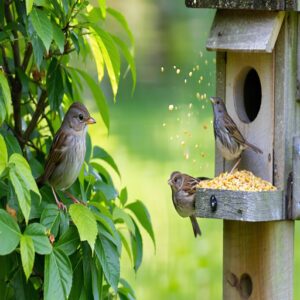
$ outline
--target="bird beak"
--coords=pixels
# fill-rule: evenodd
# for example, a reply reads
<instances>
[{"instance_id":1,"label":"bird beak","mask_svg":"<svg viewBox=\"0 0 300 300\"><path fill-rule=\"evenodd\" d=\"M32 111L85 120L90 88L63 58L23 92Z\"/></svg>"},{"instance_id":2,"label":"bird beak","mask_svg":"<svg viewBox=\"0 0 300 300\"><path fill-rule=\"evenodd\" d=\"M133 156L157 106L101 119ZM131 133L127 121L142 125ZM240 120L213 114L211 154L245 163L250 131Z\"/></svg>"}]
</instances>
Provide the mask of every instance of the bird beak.
<instances>
[{"instance_id":1,"label":"bird beak","mask_svg":"<svg viewBox=\"0 0 300 300\"><path fill-rule=\"evenodd\" d=\"M214 104L215 104L215 100L212 96L210 99L210 101Z\"/></svg>"},{"instance_id":2,"label":"bird beak","mask_svg":"<svg viewBox=\"0 0 300 300\"><path fill-rule=\"evenodd\" d=\"M95 124L96 122L94 118L90 117L84 122L87 124Z\"/></svg>"},{"instance_id":3,"label":"bird beak","mask_svg":"<svg viewBox=\"0 0 300 300\"><path fill-rule=\"evenodd\" d=\"M169 179L168 182L169 185L171 185L171 179Z\"/></svg>"}]
</instances>

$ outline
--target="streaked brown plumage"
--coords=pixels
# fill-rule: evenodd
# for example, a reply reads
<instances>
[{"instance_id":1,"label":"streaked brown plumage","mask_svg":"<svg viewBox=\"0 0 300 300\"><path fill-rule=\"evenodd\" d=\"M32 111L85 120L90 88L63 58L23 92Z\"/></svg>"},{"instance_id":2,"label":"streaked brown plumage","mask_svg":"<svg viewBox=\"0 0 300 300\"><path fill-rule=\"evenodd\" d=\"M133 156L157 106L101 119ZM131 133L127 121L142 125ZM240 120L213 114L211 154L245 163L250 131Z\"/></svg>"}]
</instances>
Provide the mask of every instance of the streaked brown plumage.
<instances>
[{"instance_id":1,"label":"streaked brown plumage","mask_svg":"<svg viewBox=\"0 0 300 300\"><path fill-rule=\"evenodd\" d=\"M44 172L37 180L38 185L40 186L47 182L49 183L52 189L54 196L59 207L65 207L58 199L55 190L56 189L64 191L72 185L78 176L84 160L86 149L86 138L87 124L94 124L95 120L90 115L85 106L81 103L75 102L70 107L65 116L61 126L57 132L53 140L45 166ZM78 201L71 194L67 193L73 201Z\"/></svg>"},{"instance_id":2,"label":"streaked brown plumage","mask_svg":"<svg viewBox=\"0 0 300 300\"><path fill-rule=\"evenodd\" d=\"M203 177L195 178L189 175L176 171L172 173L168 182L171 187L172 193L172 200L175 208L178 214L182 217L189 217L191 221L193 229L194 236L201 235L201 231L194 214L195 212L195 202L196 188L199 182L209 178Z\"/></svg>"},{"instance_id":3,"label":"streaked brown plumage","mask_svg":"<svg viewBox=\"0 0 300 300\"><path fill-rule=\"evenodd\" d=\"M240 161L241 154L245 149L249 148L257 153L262 154L263 152L257 147L247 141L243 136L239 130L237 126L228 113L224 102L222 98L216 97L211 97L211 101L213 106L214 118L214 133L216 141L216 144L222 155L226 160L233 160L238 158L237 162L232 169L231 172L235 169Z\"/></svg>"}]
</instances>

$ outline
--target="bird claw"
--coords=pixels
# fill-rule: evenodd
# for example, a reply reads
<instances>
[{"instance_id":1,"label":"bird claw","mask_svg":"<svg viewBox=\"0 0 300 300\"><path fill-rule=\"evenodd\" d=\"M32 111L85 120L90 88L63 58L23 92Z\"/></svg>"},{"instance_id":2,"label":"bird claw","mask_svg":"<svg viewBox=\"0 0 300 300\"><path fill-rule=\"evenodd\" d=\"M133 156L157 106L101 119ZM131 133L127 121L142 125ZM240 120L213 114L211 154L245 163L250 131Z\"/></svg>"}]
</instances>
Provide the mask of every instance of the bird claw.
<instances>
[{"instance_id":1,"label":"bird claw","mask_svg":"<svg viewBox=\"0 0 300 300\"><path fill-rule=\"evenodd\" d=\"M67 211L67 209L66 205L64 205L60 200L59 202L58 200L57 205L60 210Z\"/></svg>"}]
</instances>

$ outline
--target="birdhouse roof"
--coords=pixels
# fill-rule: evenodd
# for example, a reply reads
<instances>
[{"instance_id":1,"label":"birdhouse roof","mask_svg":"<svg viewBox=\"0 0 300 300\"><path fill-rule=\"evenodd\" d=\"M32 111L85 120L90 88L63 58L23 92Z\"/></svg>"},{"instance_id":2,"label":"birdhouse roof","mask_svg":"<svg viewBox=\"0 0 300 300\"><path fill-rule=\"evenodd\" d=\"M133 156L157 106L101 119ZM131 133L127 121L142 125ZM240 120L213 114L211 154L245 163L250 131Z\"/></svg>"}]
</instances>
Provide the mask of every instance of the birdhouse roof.
<instances>
[{"instance_id":1,"label":"birdhouse roof","mask_svg":"<svg viewBox=\"0 0 300 300\"><path fill-rule=\"evenodd\" d=\"M272 11L258 11L254 13L248 10L242 13L236 10L217 10L206 45L208 50L223 51L246 52L265 52L269 53L273 51L285 14L283 11L278 12Z\"/></svg>"},{"instance_id":2,"label":"birdhouse roof","mask_svg":"<svg viewBox=\"0 0 300 300\"><path fill-rule=\"evenodd\" d=\"M185 0L186 7L197 8L204 8L231 9L262 10L273 11L271 10L292 11L300 11L300 5L299 1L293 0Z\"/></svg>"}]
</instances>

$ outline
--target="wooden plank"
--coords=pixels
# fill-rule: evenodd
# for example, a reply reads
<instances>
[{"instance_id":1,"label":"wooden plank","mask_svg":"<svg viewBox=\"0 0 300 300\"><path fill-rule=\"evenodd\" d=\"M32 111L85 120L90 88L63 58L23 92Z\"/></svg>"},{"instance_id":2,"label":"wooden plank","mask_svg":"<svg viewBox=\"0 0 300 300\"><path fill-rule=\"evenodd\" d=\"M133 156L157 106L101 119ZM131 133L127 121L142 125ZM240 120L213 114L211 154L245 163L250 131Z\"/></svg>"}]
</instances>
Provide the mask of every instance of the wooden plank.
<instances>
[{"instance_id":1,"label":"wooden plank","mask_svg":"<svg viewBox=\"0 0 300 300\"><path fill-rule=\"evenodd\" d=\"M247 299L264 300L268 299L277 300L293 300L293 256L294 244L293 240L294 230L294 225L292 221L282 221L251 223L235 221L224 221L223 252L223 300L236 300Z\"/></svg>"},{"instance_id":2,"label":"wooden plank","mask_svg":"<svg viewBox=\"0 0 300 300\"><path fill-rule=\"evenodd\" d=\"M275 10L298 11L300 6L299 1L295 0L185 0L186 6L192 8L203 8L226 9L233 9L256 10L265 10L270 11Z\"/></svg>"},{"instance_id":3,"label":"wooden plank","mask_svg":"<svg viewBox=\"0 0 300 300\"><path fill-rule=\"evenodd\" d=\"M264 154L258 154L251 150L247 150L243 152L239 169L245 169L251 171L256 175L270 182L273 182L273 151L274 129L274 95L273 58L273 54L263 53L227 53L226 78L226 103L227 109L230 115L247 141L260 148ZM257 117L251 123L246 123L242 116L245 114L244 97L244 81L250 69L255 69L259 77L261 85L261 105ZM226 162L226 170L230 170L235 162Z\"/></svg>"},{"instance_id":4,"label":"wooden plank","mask_svg":"<svg viewBox=\"0 0 300 300\"><path fill-rule=\"evenodd\" d=\"M285 207L282 205L283 201L283 195L282 191L258 192L231 191L227 190L199 189L197 191L195 203L196 209L196 217L213 218L228 220L235 220L253 222L277 220L281 220L285 219ZM211 202L213 198L218 205L212 210Z\"/></svg>"},{"instance_id":5,"label":"wooden plank","mask_svg":"<svg viewBox=\"0 0 300 300\"><path fill-rule=\"evenodd\" d=\"M224 52L217 52L216 55L216 95L222 98L226 101L226 66L227 54ZM224 159L223 159L221 154L215 144L215 174L217 175L224 171L225 165Z\"/></svg>"},{"instance_id":6,"label":"wooden plank","mask_svg":"<svg viewBox=\"0 0 300 300\"><path fill-rule=\"evenodd\" d=\"M296 136L293 140L293 178L292 207L292 219L300 219L300 136Z\"/></svg>"},{"instance_id":7,"label":"wooden plank","mask_svg":"<svg viewBox=\"0 0 300 300\"><path fill-rule=\"evenodd\" d=\"M253 11L227 10L217 10L206 45L207 50L250 52L272 52L284 17L284 12L271 12L261 11L253 13Z\"/></svg>"}]
</instances>

